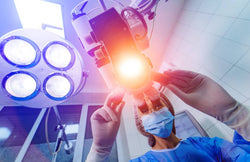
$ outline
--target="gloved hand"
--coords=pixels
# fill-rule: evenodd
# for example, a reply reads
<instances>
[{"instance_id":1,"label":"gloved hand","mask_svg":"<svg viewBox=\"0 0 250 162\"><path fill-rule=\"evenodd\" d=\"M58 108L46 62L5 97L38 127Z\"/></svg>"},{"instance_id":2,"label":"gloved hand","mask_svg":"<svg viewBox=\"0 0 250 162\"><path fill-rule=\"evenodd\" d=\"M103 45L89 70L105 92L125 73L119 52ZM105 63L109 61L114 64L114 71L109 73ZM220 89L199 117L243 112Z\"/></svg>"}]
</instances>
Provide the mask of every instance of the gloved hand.
<instances>
[{"instance_id":1,"label":"gloved hand","mask_svg":"<svg viewBox=\"0 0 250 162\"><path fill-rule=\"evenodd\" d=\"M175 94L187 104L205 113L215 117L220 116L228 109L233 107L236 105L237 101L233 98L218 84L214 81L208 77L201 74L189 71L179 70L174 71L167 71L163 73L165 74L155 73L153 75L153 79L166 86Z\"/></svg>"},{"instance_id":2,"label":"gloved hand","mask_svg":"<svg viewBox=\"0 0 250 162\"><path fill-rule=\"evenodd\" d=\"M250 133L249 135L250 127L250 109L247 107L239 103L234 99L219 85L214 81L206 76L201 74L189 71L175 70L177 71L168 71L163 73L165 74L155 73L153 75L153 80L157 81L166 86L174 93L186 103L191 106L205 113L215 117L235 130L242 135L244 139L250 141Z\"/></svg>"},{"instance_id":3,"label":"gloved hand","mask_svg":"<svg viewBox=\"0 0 250 162\"><path fill-rule=\"evenodd\" d=\"M116 90L109 94L105 102L103 107L95 111L91 117L92 132L93 136L93 141L91 149L89 153L86 161L90 162L105 161L106 161L111 150L117 134L119 128L122 109L123 109L125 102L122 101L124 94L125 93L120 90Z\"/></svg>"}]
</instances>

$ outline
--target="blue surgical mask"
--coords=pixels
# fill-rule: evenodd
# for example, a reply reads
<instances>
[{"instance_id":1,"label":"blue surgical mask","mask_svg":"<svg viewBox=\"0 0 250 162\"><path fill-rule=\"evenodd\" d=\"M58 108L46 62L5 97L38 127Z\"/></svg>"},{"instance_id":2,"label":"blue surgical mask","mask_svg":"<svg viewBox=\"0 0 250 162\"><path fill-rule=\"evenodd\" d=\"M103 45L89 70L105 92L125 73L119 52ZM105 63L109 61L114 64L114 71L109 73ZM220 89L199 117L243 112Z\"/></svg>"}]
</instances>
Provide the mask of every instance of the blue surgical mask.
<instances>
[{"instance_id":1,"label":"blue surgical mask","mask_svg":"<svg viewBox=\"0 0 250 162\"><path fill-rule=\"evenodd\" d=\"M168 109L168 108L165 107L157 111L152 112L152 113L145 115L141 117L142 123L144 127L145 131L151 134L155 135L159 137L165 138L169 136L171 136L170 135L172 131L173 121L174 117Z\"/></svg>"}]
</instances>

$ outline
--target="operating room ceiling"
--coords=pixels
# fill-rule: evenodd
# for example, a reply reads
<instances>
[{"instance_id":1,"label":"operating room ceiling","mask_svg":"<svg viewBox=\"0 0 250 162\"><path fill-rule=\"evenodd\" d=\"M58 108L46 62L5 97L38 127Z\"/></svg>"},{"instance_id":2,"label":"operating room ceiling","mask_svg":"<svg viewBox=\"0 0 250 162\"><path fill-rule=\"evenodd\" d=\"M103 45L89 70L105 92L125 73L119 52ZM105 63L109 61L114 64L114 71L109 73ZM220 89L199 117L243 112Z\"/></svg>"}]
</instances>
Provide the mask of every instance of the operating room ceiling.
<instances>
[{"instance_id":1,"label":"operating room ceiling","mask_svg":"<svg viewBox=\"0 0 250 162\"><path fill-rule=\"evenodd\" d=\"M80 42L72 26L71 21L71 11L81 0L46 0L46 1L59 4L62 6L62 13L65 36L65 39L74 44L80 53L82 57L84 62L85 68L88 72L88 77L86 85L79 95L75 96L70 102L85 102L99 96L95 94L105 94L109 91L95 64L94 59L87 55L82 47ZM163 60L162 59L165 52L168 46L168 42L171 37L171 35L174 31L174 27L183 6L184 0L175 1L171 1L165 2L165 0L161 0L158 6L157 11L154 28L153 35L150 43L150 47L146 52L145 50L146 55L150 57L152 62L154 66L154 70L158 70ZM15 5L14 0L0 0L0 37L9 32L16 29L23 28L19 18ZM147 21L149 29L148 35L150 35L152 25L153 21ZM98 7L98 3L97 0L90 0L93 7ZM125 5L130 4L130 0L121 0L119 1ZM11 105L9 101L5 101L6 104ZM93 97L86 97L86 95L90 95ZM36 18L39 19L39 17Z\"/></svg>"}]
</instances>

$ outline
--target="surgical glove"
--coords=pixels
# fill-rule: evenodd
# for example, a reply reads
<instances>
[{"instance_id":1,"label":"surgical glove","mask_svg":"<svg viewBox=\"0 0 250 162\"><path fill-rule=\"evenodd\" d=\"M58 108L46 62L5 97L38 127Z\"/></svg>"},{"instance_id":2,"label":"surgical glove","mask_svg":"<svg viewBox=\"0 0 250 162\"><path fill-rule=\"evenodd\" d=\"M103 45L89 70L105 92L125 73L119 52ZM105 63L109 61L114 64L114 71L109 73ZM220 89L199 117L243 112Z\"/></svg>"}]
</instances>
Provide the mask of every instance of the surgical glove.
<instances>
[{"instance_id":1,"label":"surgical glove","mask_svg":"<svg viewBox=\"0 0 250 162\"><path fill-rule=\"evenodd\" d=\"M153 79L159 82L164 85L169 89L187 104L205 113L215 117L217 116L221 116L227 109L231 108L236 104L236 100L229 95L221 86L214 81L208 77L201 74L189 71L177 70L175 71L168 71L163 73L165 74L155 73L153 75Z\"/></svg>"},{"instance_id":2,"label":"surgical glove","mask_svg":"<svg viewBox=\"0 0 250 162\"><path fill-rule=\"evenodd\" d=\"M166 85L169 89L186 103L191 106L205 113L215 117L219 120L226 124L230 127L234 129L243 136L243 138L249 141L250 139L250 109L240 104L227 93L221 86L211 79L201 74L189 71L178 70L174 71L168 71L163 73L165 74L155 73L153 75L153 79L159 82L163 85Z\"/></svg>"},{"instance_id":3,"label":"surgical glove","mask_svg":"<svg viewBox=\"0 0 250 162\"><path fill-rule=\"evenodd\" d=\"M234 107L227 109L222 115L218 116L217 115L217 119L221 121L233 129L235 129L245 140L250 141L250 109L247 107L239 103L237 103Z\"/></svg>"},{"instance_id":4,"label":"surgical glove","mask_svg":"<svg viewBox=\"0 0 250 162\"><path fill-rule=\"evenodd\" d=\"M111 93L107 98L103 107L95 111L91 117L92 132L93 136L93 141L90 152L89 153L86 162L96 162L107 161L109 154L111 150L117 134L119 127L120 123L121 113L125 103L122 100L124 95L123 91L117 90L116 91Z\"/></svg>"}]
</instances>

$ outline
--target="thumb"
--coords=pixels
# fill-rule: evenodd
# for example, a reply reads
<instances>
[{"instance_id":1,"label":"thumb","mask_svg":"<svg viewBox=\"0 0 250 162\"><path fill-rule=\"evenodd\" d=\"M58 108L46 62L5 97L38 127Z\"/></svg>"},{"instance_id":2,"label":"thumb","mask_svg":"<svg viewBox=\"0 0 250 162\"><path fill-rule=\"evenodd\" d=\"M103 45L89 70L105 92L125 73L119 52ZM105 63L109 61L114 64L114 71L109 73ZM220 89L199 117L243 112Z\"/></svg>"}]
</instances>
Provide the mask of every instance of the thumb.
<instances>
[{"instance_id":1,"label":"thumb","mask_svg":"<svg viewBox=\"0 0 250 162\"><path fill-rule=\"evenodd\" d=\"M156 81L163 85L167 85L169 82L169 76L165 73L163 74L155 72L152 72L152 80Z\"/></svg>"},{"instance_id":2,"label":"thumb","mask_svg":"<svg viewBox=\"0 0 250 162\"><path fill-rule=\"evenodd\" d=\"M184 98L184 101L187 96L187 94L181 90L176 86L172 84L168 84L170 85L167 85L167 88L170 90L177 96L181 99L183 100Z\"/></svg>"}]
</instances>

